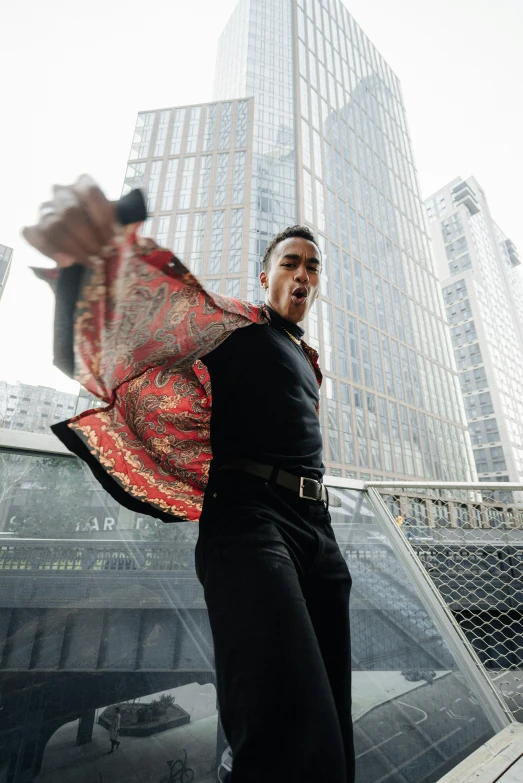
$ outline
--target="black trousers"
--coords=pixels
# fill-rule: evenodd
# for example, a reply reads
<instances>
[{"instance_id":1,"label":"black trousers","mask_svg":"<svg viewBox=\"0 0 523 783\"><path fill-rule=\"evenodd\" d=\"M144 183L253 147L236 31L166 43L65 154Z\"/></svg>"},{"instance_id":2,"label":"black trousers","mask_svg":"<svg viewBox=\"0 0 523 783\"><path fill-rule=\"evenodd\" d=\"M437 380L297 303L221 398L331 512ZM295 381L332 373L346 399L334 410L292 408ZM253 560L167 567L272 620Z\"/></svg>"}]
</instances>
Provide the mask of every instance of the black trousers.
<instances>
[{"instance_id":1,"label":"black trousers","mask_svg":"<svg viewBox=\"0 0 523 783\"><path fill-rule=\"evenodd\" d=\"M230 783L354 783L354 755L351 713L351 668L349 614L350 574L334 537L329 513L324 504L299 498L296 494L242 473L225 471L212 475L205 497L196 552L196 570L204 589L214 642L218 700L221 720L233 754L233 769Z\"/></svg>"}]
</instances>

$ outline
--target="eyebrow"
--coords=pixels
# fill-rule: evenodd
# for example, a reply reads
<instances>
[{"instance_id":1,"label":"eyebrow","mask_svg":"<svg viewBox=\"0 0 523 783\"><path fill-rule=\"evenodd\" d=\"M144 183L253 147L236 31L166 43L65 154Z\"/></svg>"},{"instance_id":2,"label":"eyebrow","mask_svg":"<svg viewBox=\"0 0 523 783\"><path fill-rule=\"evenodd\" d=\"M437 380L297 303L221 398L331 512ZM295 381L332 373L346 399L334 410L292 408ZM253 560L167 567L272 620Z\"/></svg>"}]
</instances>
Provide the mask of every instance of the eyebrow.
<instances>
[{"instance_id":1,"label":"eyebrow","mask_svg":"<svg viewBox=\"0 0 523 783\"><path fill-rule=\"evenodd\" d=\"M287 259L299 261L301 257L299 254L297 254L287 253L282 256L282 259ZM307 259L307 263L315 263L319 265L320 265L320 260L314 257Z\"/></svg>"}]
</instances>

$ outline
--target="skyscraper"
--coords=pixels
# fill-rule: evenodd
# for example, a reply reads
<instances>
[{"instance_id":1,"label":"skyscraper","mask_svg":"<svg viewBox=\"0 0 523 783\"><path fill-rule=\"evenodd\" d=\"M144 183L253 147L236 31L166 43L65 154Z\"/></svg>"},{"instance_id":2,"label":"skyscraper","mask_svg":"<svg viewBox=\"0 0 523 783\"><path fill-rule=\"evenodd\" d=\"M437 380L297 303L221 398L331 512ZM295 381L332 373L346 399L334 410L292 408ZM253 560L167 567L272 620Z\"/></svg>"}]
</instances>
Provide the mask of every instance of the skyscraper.
<instances>
[{"instance_id":1,"label":"skyscraper","mask_svg":"<svg viewBox=\"0 0 523 783\"><path fill-rule=\"evenodd\" d=\"M0 244L0 301L1 299L6 287L7 281L9 275L12 258L12 248Z\"/></svg>"},{"instance_id":2,"label":"skyscraper","mask_svg":"<svg viewBox=\"0 0 523 783\"><path fill-rule=\"evenodd\" d=\"M481 480L522 482L523 478L523 284L518 253L512 241L506 237L492 218L484 192L476 180L472 177L465 180L455 179L428 199L425 204L427 210L461 385L478 474Z\"/></svg>"},{"instance_id":3,"label":"skyscraper","mask_svg":"<svg viewBox=\"0 0 523 783\"><path fill-rule=\"evenodd\" d=\"M230 296L252 299L255 294L253 287L248 285L249 217L253 103L252 99L249 99L139 113L137 121L123 192L144 186L147 191L149 218L142 233L152 234L161 245L170 247L212 291L220 291Z\"/></svg>"},{"instance_id":4,"label":"skyscraper","mask_svg":"<svg viewBox=\"0 0 523 783\"><path fill-rule=\"evenodd\" d=\"M316 231L323 256L322 295L308 316L307 340L320 351L324 373L322 416L327 471L334 475L365 478L397 477L469 480L476 474L438 279L433 264L398 80L339 0L240 0L219 41L213 103L139 114L125 188L143 184L149 193L151 217L146 230L181 256L210 289L262 301L258 278L264 251L273 235L290 224L305 223ZM239 116L246 117L241 147L237 135ZM242 202L235 183L244 178ZM241 240L238 262L230 260Z\"/></svg>"}]
</instances>

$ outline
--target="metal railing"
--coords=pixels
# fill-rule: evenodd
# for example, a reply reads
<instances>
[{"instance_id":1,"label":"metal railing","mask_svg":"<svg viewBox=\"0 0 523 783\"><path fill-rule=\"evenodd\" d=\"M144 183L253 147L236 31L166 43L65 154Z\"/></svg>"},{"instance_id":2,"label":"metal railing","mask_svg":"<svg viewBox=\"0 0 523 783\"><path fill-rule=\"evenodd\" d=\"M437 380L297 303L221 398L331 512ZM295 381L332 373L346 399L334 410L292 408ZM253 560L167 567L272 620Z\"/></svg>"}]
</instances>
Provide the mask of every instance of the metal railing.
<instances>
[{"instance_id":1,"label":"metal railing","mask_svg":"<svg viewBox=\"0 0 523 783\"><path fill-rule=\"evenodd\" d=\"M367 482L365 489L378 493L389 512L389 523L401 533L411 557L421 566L444 601L475 651L479 662L498 690L513 717L523 723L523 502L523 485L499 483L399 482Z\"/></svg>"},{"instance_id":2,"label":"metal railing","mask_svg":"<svg viewBox=\"0 0 523 783\"><path fill-rule=\"evenodd\" d=\"M144 541L110 541L43 539L0 539L0 574L8 572L52 572L57 573L72 572L76 574L83 572L95 572L101 576L107 573L145 571L173 571L194 570L194 544L179 542L173 544L151 543Z\"/></svg>"}]
</instances>

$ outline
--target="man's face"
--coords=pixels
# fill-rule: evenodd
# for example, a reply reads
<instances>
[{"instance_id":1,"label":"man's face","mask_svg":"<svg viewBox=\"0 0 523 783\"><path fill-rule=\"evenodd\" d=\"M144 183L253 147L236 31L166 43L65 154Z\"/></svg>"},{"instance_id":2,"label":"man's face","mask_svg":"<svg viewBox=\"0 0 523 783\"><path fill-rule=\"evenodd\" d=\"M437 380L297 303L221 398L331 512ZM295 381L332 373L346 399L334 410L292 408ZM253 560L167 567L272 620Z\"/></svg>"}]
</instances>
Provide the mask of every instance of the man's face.
<instances>
[{"instance_id":1,"label":"man's face","mask_svg":"<svg viewBox=\"0 0 523 783\"><path fill-rule=\"evenodd\" d=\"M260 280L266 291L266 303L285 319L296 324L303 321L319 293L320 277L320 253L318 248L312 241L299 237L293 237L280 242L276 247L271 258L268 272L262 271L260 275Z\"/></svg>"}]
</instances>

